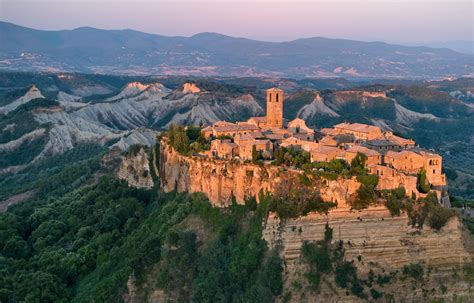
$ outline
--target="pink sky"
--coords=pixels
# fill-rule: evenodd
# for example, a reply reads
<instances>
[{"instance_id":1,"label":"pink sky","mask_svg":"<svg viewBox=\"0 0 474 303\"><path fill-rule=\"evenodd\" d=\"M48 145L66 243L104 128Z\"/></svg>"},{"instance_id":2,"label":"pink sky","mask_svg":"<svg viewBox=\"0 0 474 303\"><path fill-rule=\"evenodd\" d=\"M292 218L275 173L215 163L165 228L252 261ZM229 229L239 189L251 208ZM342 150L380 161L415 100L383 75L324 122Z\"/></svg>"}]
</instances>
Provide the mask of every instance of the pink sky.
<instances>
[{"instance_id":1,"label":"pink sky","mask_svg":"<svg viewBox=\"0 0 474 303\"><path fill-rule=\"evenodd\" d=\"M129 28L156 34L188 36L201 32L216 32L237 36L268 40L288 40L305 37L321 36L333 38L344 38L369 41L376 40L390 42L425 42L455 40L473 40L474 24L474 14L472 0L401 0L395 1L369 0L261 1L238 1L222 0L218 1L190 0L140 0L136 1L128 0L0 0L0 20L40 29L70 29L83 26L89 26L107 29L118 29Z\"/></svg>"}]
</instances>

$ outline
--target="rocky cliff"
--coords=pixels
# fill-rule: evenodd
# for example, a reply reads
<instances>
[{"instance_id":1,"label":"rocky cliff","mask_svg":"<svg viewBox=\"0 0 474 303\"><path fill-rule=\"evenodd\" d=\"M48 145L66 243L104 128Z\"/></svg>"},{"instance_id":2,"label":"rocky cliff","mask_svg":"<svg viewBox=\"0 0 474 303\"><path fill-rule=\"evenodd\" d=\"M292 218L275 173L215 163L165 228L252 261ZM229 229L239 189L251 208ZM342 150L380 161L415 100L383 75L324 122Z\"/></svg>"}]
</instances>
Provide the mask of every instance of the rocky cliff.
<instances>
[{"instance_id":1,"label":"rocky cliff","mask_svg":"<svg viewBox=\"0 0 474 303\"><path fill-rule=\"evenodd\" d=\"M269 164L259 165L237 161L219 160L198 156L183 156L170 147L163 141L160 145L160 164L159 171L161 187L165 192L176 190L180 192L203 192L214 205L221 206L230 205L234 196L238 203L244 203L246 198L253 197L258 198L259 193L273 193L280 189L285 181L293 179L298 181L301 171L286 169ZM359 183L354 179L342 179L334 181L324 180L316 186L323 200L337 202L339 207L347 207L347 202L359 187Z\"/></svg>"},{"instance_id":2,"label":"rocky cliff","mask_svg":"<svg viewBox=\"0 0 474 303\"><path fill-rule=\"evenodd\" d=\"M117 172L117 177L120 179L126 180L130 186L141 188L152 188L154 184L151 174L150 169L150 164L148 158L148 153L142 148L135 154L132 153L124 156L122 161Z\"/></svg>"},{"instance_id":3,"label":"rocky cliff","mask_svg":"<svg viewBox=\"0 0 474 303\"><path fill-rule=\"evenodd\" d=\"M315 241L324 239L324 232L326 222L333 230L333 243L340 240L344 242L345 259L354 262L361 276L366 277L370 270L376 274L400 272L405 265L414 264L421 264L425 269L425 274L422 282L416 287L414 281L401 279L394 281L383 288L384 292L391 292L397 295L397 299L406 298L410 300L422 297L423 290L434 288L439 290L441 284L449 289L443 294L438 291L428 297L437 297L452 298L454 294L461 296L469 297L470 285L463 281L462 274L455 278L453 273L472 261L472 244L466 243L472 241L463 231L462 225L457 217L452 218L441 231L433 230L426 226L421 230L413 228L409 225L407 215L392 218L385 207L377 207L359 211L351 211L347 209L337 209L330 211L328 215L312 214L297 219L289 220L283 224L273 215L269 216L264 233L264 237L271 247L279 246L286 265L285 272L286 277L285 288L290 290L295 281L305 284L305 267L300 257L301 246L304 241ZM328 283L322 285L320 293L316 294L312 293L304 300L358 301L357 298L340 292L335 294L331 287L330 277ZM301 295L300 291L297 296Z\"/></svg>"}]
</instances>

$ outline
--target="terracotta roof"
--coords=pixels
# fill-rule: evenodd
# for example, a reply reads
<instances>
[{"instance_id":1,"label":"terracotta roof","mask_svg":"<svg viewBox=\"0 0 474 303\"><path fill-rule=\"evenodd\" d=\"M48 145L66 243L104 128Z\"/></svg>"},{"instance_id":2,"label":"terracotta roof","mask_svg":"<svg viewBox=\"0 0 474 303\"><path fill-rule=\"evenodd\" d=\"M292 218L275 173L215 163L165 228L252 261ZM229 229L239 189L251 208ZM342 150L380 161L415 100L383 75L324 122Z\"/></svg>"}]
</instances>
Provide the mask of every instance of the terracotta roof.
<instances>
[{"instance_id":1,"label":"terracotta roof","mask_svg":"<svg viewBox=\"0 0 474 303\"><path fill-rule=\"evenodd\" d=\"M385 157L394 158L403 158L406 156L418 155L419 157L419 154L418 154L413 151L405 150L403 150L399 152L389 151L385 154Z\"/></svg>"},{"instance_id":2,"label":"terracotta roof","mask_svg":"<svg viewBox=\"0 0 474 303\"><path fill-rule=\"evenodd\" d=\"M319 146L313 149L312 152L315 153L320 153L324 154L332 152L341 151L339 148L331 146L323 145L319 145Z\"/></svg>"},{"instance_id":3,"label":"terracotta roof","mask_svg":"<svg viewBox=\"0 0 474 303\"><path fill-rule=\"evenodd\" d=\"M390 141L398 145L414 145L416 142L413 140L404 138L397 136L390 132L386 132L388 133L384 133L385 138Z\"/></svg>"},{"instance_id":4,"label":"terracotta roof","mask_svg":"<svg viewBox=\"0 0 474 303\"><path fill-rule=\"evenodd\" d=\"M375 140L370 140L366 142L368 145L380 147L378 146L391 146L398 145L398 144L389 140L382 140L379 139Z\"/></svg>"},{"instance_id":5,"label":"terracotta roof","mask_svg":"<svg viewBox=\"0 0 474 303\"><path fill-rule=\"evenodd\" d=\"M345 151L352 152L356 152L354 153L360 152L368 156L381 156L379 155L381 154L376 151L359 145L356 145L352 146L348 149Z\"/></svg>"},{"instance_id":6,"label":"terracotta roof","mask_svg":"<svg viewBox=\"0 0 474 303\"><path fill-rule=\"evenodd\" d=\"M266 117L252 117L247 120L248 121L249 121L253 119L254 120L260 122L266 122L267 118L266 120Z\"/></svg>"},{"instance_id":7,"label":"terracotta roof","mask_svg":"<svg viewBox=\"0 0 474 303\"><path fill-rule=\"evenodd\" d=\"M380 131L380 128L376 126L358 123L341 123L334 126L334 128L335 128L352 131L367 133L374 131Z\"/></svg>"},{"instance_id":8,"label":"terracotta roof","mask_svg":"<svg viewBox=\"0 0 474 303\"><path fill-rule=\"evenodd\" d=\"M284 139L284 135L282 134L278 134L268 133L270 134L265 134L265 137L271 140L282 140Z\"/></svg>"},{"instance_id":9,"label":"terracotta roof","mask_svg":"<svg viewBox=\"0 0 474 303\"><path fill-rule=\"evenodd\" d=\"M234 140L239 141L249 141L254 140L254 137L250 136L252 135L246 134L238 134L234 139Z\"/></svg>"},{"instance_id":10,"label":"terracotta roof","mask_svg":"<svg viewBox=\"0 0 474 303\"><path fill-rule=\"evenodd\" d=\"M242 123L238 124L232 124L214 127L215 130L219 132L229 132L234 131L259 130L259 129L256 125L252 124L245 123Z\"/></svg>"}]
</instances>

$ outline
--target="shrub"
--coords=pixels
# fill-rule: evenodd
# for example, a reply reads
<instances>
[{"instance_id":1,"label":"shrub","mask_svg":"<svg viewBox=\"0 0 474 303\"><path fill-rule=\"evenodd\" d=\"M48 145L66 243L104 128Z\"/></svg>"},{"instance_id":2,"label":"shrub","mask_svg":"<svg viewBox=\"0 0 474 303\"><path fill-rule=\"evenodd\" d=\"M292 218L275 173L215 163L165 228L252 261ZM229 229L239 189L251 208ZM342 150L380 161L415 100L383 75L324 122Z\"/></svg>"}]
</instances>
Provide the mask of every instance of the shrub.
<instances>
[{"instance_id":1,"label":"shrub","mask_svg":"<svg viewBox=\"0 0 474 303\"><path fill-rule=\"evenodd\" d=\"M360 175L365 173L366 172L365 165L367 158L367 157L365 154L358 152L355 158L353 160L352 158L350 172L354 175Z\"/></svg>"},{"instance_id":2,"label":"shrub","mask_svg":"<svg viewBox=\"0 0 474 303\"><path fill-rule=\"evenodd\" d=\"M189 138L186 133L184 126L180 125L171 125L168 131L168 137L170 146L171 146L177 151L182 154L186 154L189 152L190 146L190 142Z\"/></svg>"},{"instance_id":3,"label":"shrub","mask_svg":"<svg viewBox=\"0 0 474 303\"><path fill-rule=\"evenodd\" d=\"M362 184L357 191L357 197L352 206L354 209L358 209L358 210L362 209L367 208L370 204L375 203L376 200L374 188L373 187Z\"/></svg>"},{"instance_id":4,"label":"shrub","mask_svg":"<svg viewBox=\"0 0 474 303\"><path fill-rule=\"evenodd\" d=\"M357 181L366 186L369 186L375 189L379 181L379 177L376 175L369 174L365 175L361 175L357 176Z\"/></svg>"},{"instance_id":5,"label":"shrub","mask_svg":"<svg viewBox=\"0 0 474 303\"><path fill-rule=\"evenodd\" d=\"M426 171L425 169L421 169L418 175L417 180L417 185L418 191L422 192L423 193L428 193L430 190L430 185L427 179L426 175Z\"/></svg>"},{"instance_id":6,"label":"shrub","mask_svg":"<svg viewBox=\"0 0 474 303\"><path fill-rule=\"evenodd\" d=\"M403 268L402 272L405 276L413 278L415 280L421 280L423 277L424 271L422 266L418 263L411 263L413 264L405 265Z\"/></svg>"},{"instance_id":7,"label":"shrub","mask_svg":"<svg viewBox=\"0 0 474 303\"><path fill-rule=\"evenodd\" d=\"M371 295L374 300L376 300L382 297L382 293L378 291L377 290L372 288L370 291Z\"/></svg>"},{"instance_id":8,"label":"shrub","mask_svg":"<svg viewBox=\"0 0 474 303\"><path fill-rule=\"evenodd\" d=\"M320 283L322 274L329 273L332 269L332 264L329 245L332 239L332 229L326 223L325 230L325 236L324 240L313 242L304 241L301 248L301 255L303 259L309 266L309 271L305 275L313 290L318 290Z\"/></svg>"},{"instance_id":9,"label":"shrub","mask_svg":"<svg viewBox=\"0 0 474 303\"><path fill-rule=\"evenodd\" d=\"M311 185L311 182L307 175L303 173L299 175L301 184L305 185L303 186L307 186Z\"/></svg>"},{"instance_id":10,"label":"shrub","mask_svg":"<svg viewBox=\"0 0 474 303\"><path fill-rule=\"evenodd\" d=\"M437 206L437 207L432 208L428 216L428 222L430 227L434 229L439 230L444 226L451 217L455 215L454 211L450 209L445 208L441 206Z\"/></svg>"},{"instance_id":11,"label":"shrub","mask_svg":"<svg viewBox=\"0 0 474 303\"><path fill-rule=\"evenodd\" d=\"M393 216L400 216L401 212L401 211L404 207L403 201L406 199L405 190L403 187L389 191L382 196L384 196L386 200L385 205L389 211L392 217Z\"/></svg>"}]
</instances>

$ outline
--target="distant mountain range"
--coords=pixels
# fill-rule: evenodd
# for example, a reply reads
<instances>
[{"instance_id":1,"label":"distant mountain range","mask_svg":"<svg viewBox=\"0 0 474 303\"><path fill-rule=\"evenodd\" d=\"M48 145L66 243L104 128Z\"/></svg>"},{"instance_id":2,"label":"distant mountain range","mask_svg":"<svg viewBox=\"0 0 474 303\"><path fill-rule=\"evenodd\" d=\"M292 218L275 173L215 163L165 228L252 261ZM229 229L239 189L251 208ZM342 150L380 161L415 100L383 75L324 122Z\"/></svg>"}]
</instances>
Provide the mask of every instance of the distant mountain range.
<instances>
[{"instance_id":1,"label":"distant mountain range","mask_svg":"<svg viewBox=\"0 0 474 303\"><path fill-rule=\"evenodd\" d=\"M404 44L402 45L413 46L421 46L435 48L446 48L462 53L474 55L474 40L451 40L449 41L439 41L424 43L410 43Z\"/></svg>"},{"instance_id":2,"label":"distant mountain range","mask_svg":"<svg viewBox=\"0 0 474 303\"><path fill-rule=\"evenodd\" d=\"M381 42L365 42L317 37L284 42L267 42L231 37L214 33L203 33L188 37L169 37L144 33L132 30L104 30L87 27L78 28L73 30L47 31L32 29L0 21L0 69L22 71L67 71L91 73L145 75L145 74L254 76L315 77L376 78L441 78L451 76L474 75L474 56L460 53L447 49L439 49L424 47L411 47L388 44Z\"/></svg>"}]
</instances>

